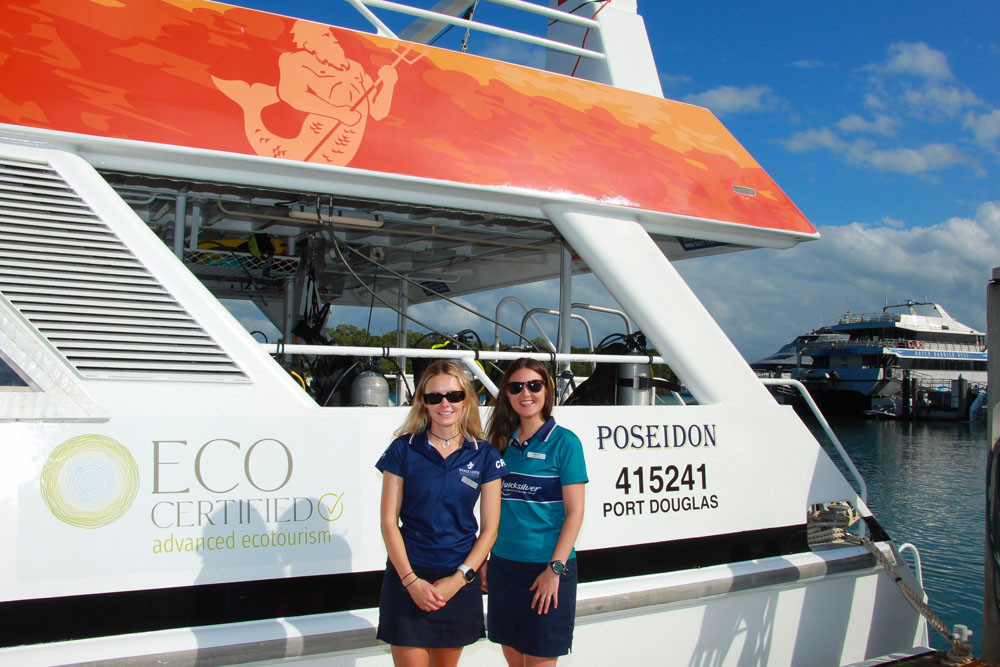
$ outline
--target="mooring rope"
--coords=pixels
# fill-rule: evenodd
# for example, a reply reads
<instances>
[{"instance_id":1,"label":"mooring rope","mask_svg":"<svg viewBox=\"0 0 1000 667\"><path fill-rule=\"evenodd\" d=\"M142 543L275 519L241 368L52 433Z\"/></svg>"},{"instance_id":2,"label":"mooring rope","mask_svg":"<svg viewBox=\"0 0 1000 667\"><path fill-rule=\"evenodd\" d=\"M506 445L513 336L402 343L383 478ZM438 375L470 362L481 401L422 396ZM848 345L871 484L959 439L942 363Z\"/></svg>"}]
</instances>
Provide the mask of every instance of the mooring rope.
<instances>
[{"instance_id":1,"label":"mooring rope","mask_svg":"<svg viewBox=\"0 0 1000 667\"><path fill-rule=\"evenodd\" d=\"M893 563L872 540L849 533L848 529L860 519L860 515L854 507L843 501L815 505L808 514L807 527L807 539L810 546L828 543L845 542L866 547L893 580L905 598L952 646L946 656L956 666L972 660L972 646L952 632L928 605L923 597L906 584Z\"/></svg>"}]
</instances>

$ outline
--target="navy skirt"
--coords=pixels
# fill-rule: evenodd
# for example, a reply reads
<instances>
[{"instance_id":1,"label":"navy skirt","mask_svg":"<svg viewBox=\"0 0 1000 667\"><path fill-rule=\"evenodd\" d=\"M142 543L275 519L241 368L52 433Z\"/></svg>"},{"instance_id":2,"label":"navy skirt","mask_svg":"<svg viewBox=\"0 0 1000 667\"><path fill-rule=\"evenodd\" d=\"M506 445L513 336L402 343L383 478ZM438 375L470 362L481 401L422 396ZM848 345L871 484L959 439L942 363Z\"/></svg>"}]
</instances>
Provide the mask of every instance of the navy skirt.
<instances>
[{"instance_id":1,"label":"navy skirt","mask_svg":"<svg viewBox=\"0 0 1000 667\"><path fill-rule=\"evenodd\" d=\"M577 579L577 563L575 558L568 561L567 566L570 574L560 578L558 607L549 609L548 613L541 615L531 608L531 601L534 595L530 588L539 574L548 567L548 563L532 563L512 561L491 554L488 567L488 636L491 641L511 647L522 653L535 657L547 658L565 655L571 650L575 620Z\"/></svg>"},{"instance_id":2,"label":"navy skirt","mask_svg":"<svg viewBox=\"0 0 1000 667\"><path fill-rule=\"evenodd\" d=\"M422 611L413 601L392 564L388 561L383 581L380 602L380 613L377 638L391 645L411 647L438 648L454 648L470 645L486 635L483 611L483 596L478 577L458 591L443 608L430 612ZM421 578L430 582L452 575L455 571L435 572L414 566L413 571Z\"/></svg>"}]
</instances>

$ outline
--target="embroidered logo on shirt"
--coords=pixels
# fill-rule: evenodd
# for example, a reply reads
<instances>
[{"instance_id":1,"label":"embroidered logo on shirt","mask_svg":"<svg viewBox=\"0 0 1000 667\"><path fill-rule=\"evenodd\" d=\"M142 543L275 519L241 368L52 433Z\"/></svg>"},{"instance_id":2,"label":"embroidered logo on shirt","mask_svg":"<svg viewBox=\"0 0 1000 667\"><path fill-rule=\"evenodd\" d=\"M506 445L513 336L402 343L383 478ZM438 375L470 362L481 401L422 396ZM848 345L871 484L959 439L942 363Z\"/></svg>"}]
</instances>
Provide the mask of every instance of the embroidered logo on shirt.
<instances>
[{"instance_id":1,"label":"embroidered logo on shirt","mask_svg":"<svg viewBox=\"0 0 1000 667\"><path fill-rule=\"evenodd\" d=\"M459 468L458 471L463 478L467 476L478 477L480 476L480 471L474 469L475 465L475 461L469 461L464 468Z\"/></svg>"},{"instance_id":2,"label":"embroidered logo on shirt","mask_svg":"<svg viewBox=\"0 0 1000 667\"><path fill-rule=\"evenodd\" d=\"M562 491L559 476L535 476L516 473L509 473L503 480L501 488L502 500L517 500L531 502L562 502Z\"/></svg>"}]
</instances>

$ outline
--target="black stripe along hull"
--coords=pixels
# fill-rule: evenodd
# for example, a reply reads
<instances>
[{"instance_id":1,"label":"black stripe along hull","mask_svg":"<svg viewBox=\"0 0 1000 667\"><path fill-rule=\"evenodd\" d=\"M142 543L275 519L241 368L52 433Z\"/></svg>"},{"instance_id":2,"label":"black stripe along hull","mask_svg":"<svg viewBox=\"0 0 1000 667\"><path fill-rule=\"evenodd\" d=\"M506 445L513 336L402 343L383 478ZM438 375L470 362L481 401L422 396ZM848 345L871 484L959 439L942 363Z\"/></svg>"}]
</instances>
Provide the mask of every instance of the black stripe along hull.
<instances>
[{"instance_id":1,"label":"black stripe along hull","mask_svg":"<svg viewBox=\"0 0 1000 667\"><path fill-rule=\"evenodd\" d=\"M49 598L0 603L0 646L35 644L161 630L378 607L382 570L341 574ZM808 552L805 524L684 540L666 541L577 552L582 583L682 570ZM867 521L873 539L889 539L873 519Z\"/></svg>"}]
</instances>

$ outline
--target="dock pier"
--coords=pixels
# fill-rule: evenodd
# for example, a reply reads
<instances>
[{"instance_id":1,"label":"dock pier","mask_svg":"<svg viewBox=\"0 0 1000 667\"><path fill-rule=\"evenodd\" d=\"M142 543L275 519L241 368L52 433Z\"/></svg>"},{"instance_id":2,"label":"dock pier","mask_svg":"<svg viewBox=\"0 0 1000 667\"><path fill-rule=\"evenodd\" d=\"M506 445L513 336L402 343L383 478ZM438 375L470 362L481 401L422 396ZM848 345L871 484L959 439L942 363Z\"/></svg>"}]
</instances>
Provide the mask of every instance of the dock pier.
<instances>
[{"instance_id":1,"label":"dock pier","mask_svg":"<svg viewBox=\"0 0 1000 667\"><path fill-rule=\"evenodd\" d=\"M1000 491L1000 481L997 474L1000 470L1000 380L1000 355L996 354L1000 347L1000 266L992 269L992 278L987 287L987 344L990 351L987 363L988 382L987 397L987 425L990 448L987 466L987 531L984 578L983 651L983 660L1000 663L1000 599L998 599L996 574L997 562L996 550L1000 547L1000 522L991 510L997 502L997 496Z\"/></svg>"}]
</instances>

